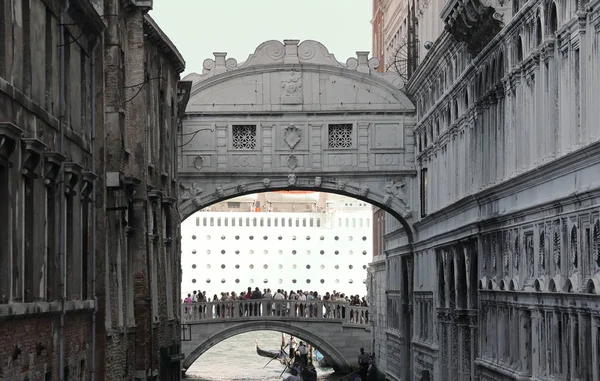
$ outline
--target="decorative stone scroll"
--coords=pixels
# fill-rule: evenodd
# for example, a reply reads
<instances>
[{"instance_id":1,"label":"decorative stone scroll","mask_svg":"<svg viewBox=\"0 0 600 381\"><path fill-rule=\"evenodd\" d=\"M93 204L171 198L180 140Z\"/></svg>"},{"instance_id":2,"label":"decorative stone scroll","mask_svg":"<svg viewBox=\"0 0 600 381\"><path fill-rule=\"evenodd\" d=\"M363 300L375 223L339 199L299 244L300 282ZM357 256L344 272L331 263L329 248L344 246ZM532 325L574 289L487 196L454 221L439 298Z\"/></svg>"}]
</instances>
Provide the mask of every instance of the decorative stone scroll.
<instances>
[{"instance_id":1,"label":"decorative stone scroll","mask_svg":"<svg viewBox=\"0 0 600 381\"><path fill-rule=\"evenodd\" d=\"M58 152L46 152L44 155L44 169L43 173L44 177L44 181L47 186L49 186L55 183L57 179L62 163L66 160L66 156L65 156Z\"/></svg>"},{"instance_id":2,"label":"decorative stone scroll","mask_svg":"<svg viewBox=\"0 0 600 381\"><path fill-rule=\"evenodd\" d=\"M8 162L10 158L16 147L17 143L20 139L23 132L23 130L11 123L0 123L0 158Z\"/></svg>"},{"instance_id":3,"label":"decorative stone scroll","mask_svg":"<svg viewBox=\"0 0 600 381\"><path fill-rule=\"evenodd\" d=\"M81 176L82 168L79 164L71 162L64 163L65 185L65 194L72 196L76 194L75 188Z\"/></svg>"},{"instance_id":4,"label":"decorative stone scroll","mask_svg":"<svg viewBox=\"0 0 600 381\"><path fill-rule=\"evenodd\" d=\"M81 179L82 181L80 194L82 199L88 199L93 189L93 182L96 180L97 176L95 173L91 172L82 172L81 175Z\"/></svg>"}]
</instances>

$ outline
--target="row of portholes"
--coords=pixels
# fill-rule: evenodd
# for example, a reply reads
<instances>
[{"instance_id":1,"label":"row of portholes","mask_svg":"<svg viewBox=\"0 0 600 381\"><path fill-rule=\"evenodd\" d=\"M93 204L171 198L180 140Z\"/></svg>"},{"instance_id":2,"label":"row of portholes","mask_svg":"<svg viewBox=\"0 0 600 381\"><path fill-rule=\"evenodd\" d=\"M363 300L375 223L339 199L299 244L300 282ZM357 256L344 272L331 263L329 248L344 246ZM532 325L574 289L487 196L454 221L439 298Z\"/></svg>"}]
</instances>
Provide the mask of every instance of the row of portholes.
<instances>
[{"instance_id":1,"label":"row of portholes","mask_svg":"<svg viewBox=\"0 0 600 381\"><path fill-rule=\"evenodd\" d=\"M265 278L262 282L266 284L269 283L268 279ZM341 280L335 278L334 283L338 284ZM353 284L355 280L349 279L348 282L349 284ZM297 279L292 279L292 283L294 284L298 283ZM311 279L306 279L305 283L309 284L311 283ZM211 283L211 279L209 277L207 280L206 278L206 283ZM222 277L221 282L222 283L226 283L226 279ZM325 279L321 279L319 283L324 284L325 283ZM254 279L250 279L249 282L251 284L255 283ZM278 283L281 284L283 283L283 279L278 279ZM192 283L197 283L197 279L192 279ZM240 279L235 279L235 283L240 283ZM363 284L366 284L366 280L363 280Z\"/></svg>"},{"instance_id":2,"label":"row of portholes","mask_svg":"<svg viewBox=\"0 0 600 381\"><path fill-rule=\"evenodd\" d=\"M267 264L263 264L263 269L268 269L269 266ZM192 269L196 269L197 267L196 263L191 265ZM213 267L209 264L207 264L205 269L210 269ZM295 264L293 264L291 269L296 269L299 267ZM256 267L252 264L250 264L248 268L253 269ZM222 263L221 268L222 269L226 269L226 265ZM240 269L240 265L236 263L235 268L236 269ZM283 265L279 263L278 268L279 269L283 269ZM305 265L306 269L311 269L311 265ZM335 270L340 268L339 264L334 266ZM348 266L349 270L354 268L353 264ZM367 265L363 265L362 267L365 271L367 269ZM325 269L325 265L320 265L320 269Z\"/></svg>"},{"instance_id":3,"label":"row of portholes","mask_svg":"<svg viewBox=\"0 0 600 381\"><path fill-rule=\"evenodd\" d=\"M292 250L290 254L295 255L297 254L297 250ZM240 250L236 250L233 252L237 255L241 254L240 253ZM249 249L248 254L255 254L254 250L250 250ZM319 254L323 255L325 254L325 250L320 250ZM311 250L307 250L305 254L310 255L311 254ZM335 249L334 253L335 255L339 255L339 251ZM362 254L363 255L367 255L367 251L363 249ZM225 253L226 255L226 250L221 250L220 253L224 255ZM278 254L281 255L283 254L283 250L278 250ZM210 250L206 250L206 254L210 254L213 252ZM349 255L353 255L353 251L351 250L347 252ZM197 250L193 249L195 250L192 250L192 254L197 254ZM268 254L268 250L263 250L263 254Z\"/></svg>"},{"instance_id":4,"label":"row of portholes","mask_svg":"<svg viewBox=\"0 0 600 381\"><path fill-rule=\"evenodd\" d=\"M197 235L192 235L191 239L195 240L197 239ZM212 236L208 235L207 234L206 239L206 240L210 240ZM223 235L222 234L221 239L221 240L225 240L227 236ZM235 239L235 240L239 240L241 236L237 235L236 234ZM347 240L352 241L353 240L353 236L349 236ZM265 235L264 237L263 235L263 240L268 240L269 237ZM338 241L340 236L336 236L335 235L334 240ZM365 241L367 240L367 237L363 235L362 240ZM250 235L249 238L250 240L254 240L254 236ZM278 236L278 240L282 240L283 238L282 236ZM292 240L296 240L297 238L296 236L292 236ZM310 236L306 236L306 240L310 240L311 238ZM324 236L320 236L320 240L324 240L325 238Z\"/></svg>"}]
</instances>

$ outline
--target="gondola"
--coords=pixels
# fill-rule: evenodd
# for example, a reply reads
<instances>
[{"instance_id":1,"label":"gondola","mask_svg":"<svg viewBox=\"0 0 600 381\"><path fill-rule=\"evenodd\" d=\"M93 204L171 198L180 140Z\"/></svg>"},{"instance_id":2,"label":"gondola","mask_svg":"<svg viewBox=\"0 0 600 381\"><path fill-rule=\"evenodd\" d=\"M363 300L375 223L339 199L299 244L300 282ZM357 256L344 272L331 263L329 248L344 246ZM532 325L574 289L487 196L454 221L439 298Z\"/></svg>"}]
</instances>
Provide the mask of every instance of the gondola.
<instances>
[{"instance_id":1,"label":"gondola","mask_svg":"<svg viewBox=\"0 0 600 381\"><path fill-rule=\"evenodd\" d=\"M287 364L287 353L284 352L286 351L274 351L261 349L258 344L258 343L255 344L256 348L256 351L259 356L271 359L275 359L279 360L282 364Z\"/></svg>"}]
</instances>

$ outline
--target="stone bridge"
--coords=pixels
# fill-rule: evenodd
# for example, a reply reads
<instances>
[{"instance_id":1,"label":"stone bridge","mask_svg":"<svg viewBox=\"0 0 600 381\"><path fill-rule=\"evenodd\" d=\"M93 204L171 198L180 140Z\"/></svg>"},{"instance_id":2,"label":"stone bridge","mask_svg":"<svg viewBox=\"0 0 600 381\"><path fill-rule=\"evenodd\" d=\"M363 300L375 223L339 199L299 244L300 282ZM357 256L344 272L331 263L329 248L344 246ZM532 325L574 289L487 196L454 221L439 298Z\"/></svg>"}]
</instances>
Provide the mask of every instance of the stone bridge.
<instances>
[{"instance_id":1,"label":"stone bridge","mask_svg":"<svg viewBox=\"0 0 600 381\"><path fill-rule=\"evenodd\" d=\"M202 74L193 73L184 78L193 84L180 135L179 178L181 182L179 209L184 219L200 209L221 201L246 194L288 189L323 191L351 196L381 207L399 219L412 239L411 216L418 199L414 161L414 106L401 89L404 85L397 74L377 72L379 61L367 52L359 52L344 63L340 62L321 44L315 41L284 40L263 42L243 63L226 57L226 53L214 53L215 58L205 60Z\"/></svg>"},{"instance_id":2,"label":"stone bridge","mask_svg":"<svg viewBox=\"0 0 600 381\"><path fill-rule=\"evenodd\" d=\"M182 304L181 308L182 330L182 352L186 355L181 367L184 372L205 352L220 342L236 335L247 332L261 330L277 331L292 335L308 343L317 349L332 362L334 369L344 372L349 372L358 366L357 361L359 347L370 348L371 336L368 308L351 306L344 302L326 302L320 301L302 302L291 300L258 300L256 301L236 301Z\"/></svg>"}]
</instances>

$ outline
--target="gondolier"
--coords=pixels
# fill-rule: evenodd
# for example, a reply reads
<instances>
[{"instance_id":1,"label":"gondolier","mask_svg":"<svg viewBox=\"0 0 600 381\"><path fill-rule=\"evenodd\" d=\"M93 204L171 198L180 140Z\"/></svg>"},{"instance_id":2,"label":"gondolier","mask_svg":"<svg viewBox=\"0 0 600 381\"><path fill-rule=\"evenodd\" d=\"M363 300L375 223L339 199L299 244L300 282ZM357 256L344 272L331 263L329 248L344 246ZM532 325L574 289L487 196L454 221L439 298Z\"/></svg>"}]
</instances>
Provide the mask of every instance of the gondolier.
<instances>
[{"instance_id":1,"label":"gondolier","mask_svg":"<svg viewBox=\"0 0 600 381\"><path fill-rule=\"evenodd\" d=\"M300 361L301 365L305 366L308 365L308 349L304 342L302 341L301 340L298 350L300 357Z\"/></svg>"}]
</instances>

